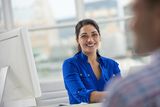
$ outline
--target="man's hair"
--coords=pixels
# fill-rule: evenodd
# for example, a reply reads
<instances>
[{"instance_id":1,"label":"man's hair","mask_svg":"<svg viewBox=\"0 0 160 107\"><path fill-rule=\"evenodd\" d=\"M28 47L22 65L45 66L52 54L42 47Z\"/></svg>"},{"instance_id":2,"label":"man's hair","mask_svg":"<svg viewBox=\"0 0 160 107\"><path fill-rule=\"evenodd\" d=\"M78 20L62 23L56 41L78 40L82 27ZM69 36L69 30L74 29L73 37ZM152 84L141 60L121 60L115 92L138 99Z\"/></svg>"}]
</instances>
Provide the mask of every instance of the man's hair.
<instances>
[{"instance_id":1,"label":"man's hair","mask_svg":"<svg viewBox=\"0 0 160 107\"><path fill-rule=\"evenodd\" d=\"M160 5L160 0L145 0L147 1L147 5L151 8L153 8Z\"/></svg>"}]
</instances>

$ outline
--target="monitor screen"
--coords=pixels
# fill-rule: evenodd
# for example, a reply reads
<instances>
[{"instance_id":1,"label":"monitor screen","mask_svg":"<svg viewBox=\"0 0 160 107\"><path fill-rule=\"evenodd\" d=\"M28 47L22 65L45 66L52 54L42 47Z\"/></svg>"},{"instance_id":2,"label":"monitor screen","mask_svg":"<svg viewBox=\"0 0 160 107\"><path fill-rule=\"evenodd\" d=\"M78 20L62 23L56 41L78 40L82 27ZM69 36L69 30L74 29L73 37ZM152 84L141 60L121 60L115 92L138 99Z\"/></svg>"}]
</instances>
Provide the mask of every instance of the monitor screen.
<instances>
[{"instance_id":1,"label":"monitor screen","mask_svg":"<svg viewBox=\"0 0 160 107\"><path fill-rule=\"evenodd\" d=\"M1 51L0 60L0 68L2 68L6 66L9 66L6 79L5 84L3 95L3 102L6 103L15 101L22 100L39 97L41 94L40 86L39 82L36 68L32 51L30 39L29 38L27 29L23 28L20 28L13 30L6 33L0 34L0 53Z\"/></svg>"}]
</instances>

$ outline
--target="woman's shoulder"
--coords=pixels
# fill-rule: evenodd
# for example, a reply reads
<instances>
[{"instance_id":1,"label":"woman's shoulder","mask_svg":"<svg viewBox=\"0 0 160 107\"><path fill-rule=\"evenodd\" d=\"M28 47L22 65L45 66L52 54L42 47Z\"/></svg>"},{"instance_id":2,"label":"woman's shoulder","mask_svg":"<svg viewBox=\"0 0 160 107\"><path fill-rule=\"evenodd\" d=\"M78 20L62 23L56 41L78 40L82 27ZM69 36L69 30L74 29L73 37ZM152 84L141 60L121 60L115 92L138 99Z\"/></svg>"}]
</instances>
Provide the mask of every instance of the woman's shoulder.
<instances>
[{"instance_id":1,"label":"woman's shoulder","mask_svg":"<svg viewBox=\"0 0 160 107\"><path fill-rule=\"evenodd\" d=\"M80 53L76 53L75 55L71 57L64 60L64 63L73 63L77 62L78 58L78 54Z\"/></svg>"},{"instance_id":2,"label":"woman's shoulder","mask_svg":"<svg viewBox=\"0 0 160 107\"><path fill-rule=\"evenodd\" d=\"M101 60L105 63L114 64L118 64L114 59L102 56L101 55Z\"/></svg>"},{"instance_id":3,"label":"woman's shoulder","mask_svg":"<svg viewBox=\"0 0 160 107\"><path fill-rule=\"evenodd\" d=\"M73 57L68 58L64 60L64 63L73 63L77 60L76 59L73 55Z\"/></svg>"}]
</instances>

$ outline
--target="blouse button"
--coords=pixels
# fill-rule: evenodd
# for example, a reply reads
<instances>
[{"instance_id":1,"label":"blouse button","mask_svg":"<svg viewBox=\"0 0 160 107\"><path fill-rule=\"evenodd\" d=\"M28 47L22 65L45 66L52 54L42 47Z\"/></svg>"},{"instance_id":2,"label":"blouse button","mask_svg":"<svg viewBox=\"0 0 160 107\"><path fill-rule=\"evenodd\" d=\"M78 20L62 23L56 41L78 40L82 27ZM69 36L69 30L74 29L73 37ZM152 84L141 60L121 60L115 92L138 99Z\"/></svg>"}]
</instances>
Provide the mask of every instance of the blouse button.
<instances>
[{"instance_id":1,"label":"blouse button","mask_svg":"<svg viewBox=\"0 0 160 107\"><path fill-rule=\"evenodd\" d=\"M90 75L91 74L88 74L88 78Z\"/></svg>"},{"instance_id":2,"label":"blouse button","mask_svg":"<svg viewBox=\"0 0 160 107\"><path fill-rule=\"evenodd\" d=\"M82 74L79 75L82 76Z\"/></svg>"}]
</instances>

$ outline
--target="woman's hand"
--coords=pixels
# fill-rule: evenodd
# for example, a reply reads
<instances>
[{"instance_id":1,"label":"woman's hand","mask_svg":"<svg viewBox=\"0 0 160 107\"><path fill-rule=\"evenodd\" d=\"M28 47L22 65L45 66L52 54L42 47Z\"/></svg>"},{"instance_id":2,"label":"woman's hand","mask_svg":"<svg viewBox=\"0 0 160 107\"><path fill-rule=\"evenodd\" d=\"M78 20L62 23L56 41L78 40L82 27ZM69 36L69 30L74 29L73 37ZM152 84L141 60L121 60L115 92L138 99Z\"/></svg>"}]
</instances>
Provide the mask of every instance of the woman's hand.
<instances>
[{"instance_id":1,"label":"woman's hand","mask_svg":"<svg viewBox=\"0 0 160 107\"><path fill-rule=\"evenodd\" d=\"M101 91L103 92L97 91L93 91L90 96L90 103L96 103L101 102L104 98L105 97L107 96L107 92Z\"/></svg>"}]
</instances>

